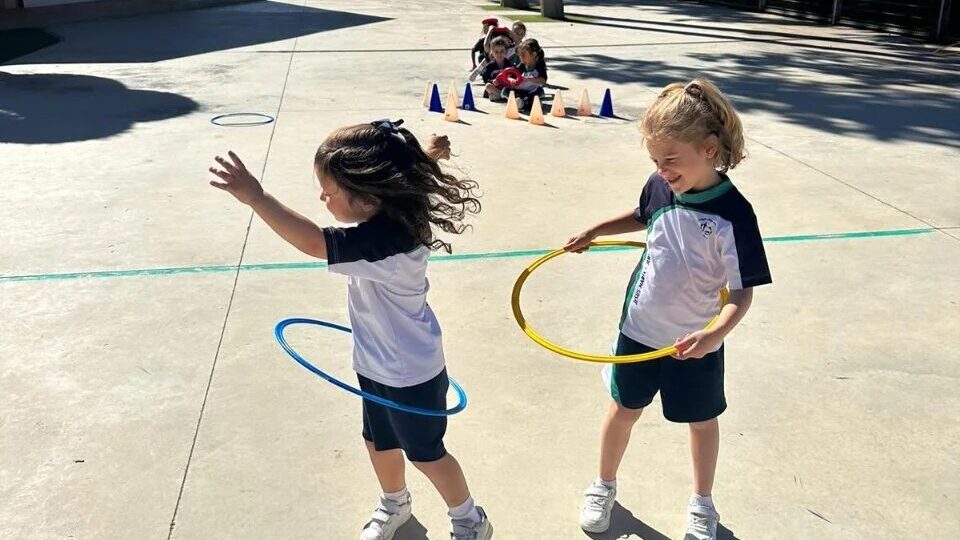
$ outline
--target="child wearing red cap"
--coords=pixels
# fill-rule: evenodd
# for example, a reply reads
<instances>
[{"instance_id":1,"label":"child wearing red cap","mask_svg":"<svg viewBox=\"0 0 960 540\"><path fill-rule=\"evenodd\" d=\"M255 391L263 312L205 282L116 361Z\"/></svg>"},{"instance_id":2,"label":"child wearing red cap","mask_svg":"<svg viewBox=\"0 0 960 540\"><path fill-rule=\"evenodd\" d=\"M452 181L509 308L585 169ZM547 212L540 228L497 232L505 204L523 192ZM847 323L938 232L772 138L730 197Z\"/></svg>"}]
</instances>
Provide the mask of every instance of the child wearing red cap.
<instances>
[{"instance_id":1,"label":"child wearing red cap","mask_svg":"<svg viewBox=\"0 0 960 540\"><path fill-rule=\"evenodd\" d=\"M472 69L476 69L478 63L483 63L487 58L488 51L487 47L486 38L491 28L498 28L498 18L487 18L482 20L482 37L478 39L471 51Z\"/></svg>"}]
</instances>

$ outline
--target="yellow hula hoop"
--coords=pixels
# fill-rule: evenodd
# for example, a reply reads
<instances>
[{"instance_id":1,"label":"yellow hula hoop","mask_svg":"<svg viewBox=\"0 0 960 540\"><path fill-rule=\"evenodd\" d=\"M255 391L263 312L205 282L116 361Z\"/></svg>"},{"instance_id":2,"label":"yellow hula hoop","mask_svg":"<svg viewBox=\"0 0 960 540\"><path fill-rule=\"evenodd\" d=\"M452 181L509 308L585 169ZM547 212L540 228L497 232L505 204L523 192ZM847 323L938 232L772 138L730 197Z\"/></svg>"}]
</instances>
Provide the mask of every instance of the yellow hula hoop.
<instances>
[{"instance_id":1,"label":"yellow hula hoop","mask_svg":"<svg viewBox=\"0 0 960 540\"><path fill-rule=\"evenodd\" d=\"M552 251L536 260L520 273L513 287L511 301L513 314L522 331L535 342L545 348L555 353L577 360L602 363L632 363L652 360L677 354L678 350L675 345L644 353L624 356L596 355L571 350L560 346L542 336L528 324L520 308L520 297L523 286L530 274L546 262L567 252L563 248ZM619 246L646 247L645 242L627 241L597 241L589 243L590 247ZM725 304L728 296L728 291L724 289L720 291L721 307ZM719 313L706 324L705 329L710 329L716 322Z\"/></svg>"}]
</instances>

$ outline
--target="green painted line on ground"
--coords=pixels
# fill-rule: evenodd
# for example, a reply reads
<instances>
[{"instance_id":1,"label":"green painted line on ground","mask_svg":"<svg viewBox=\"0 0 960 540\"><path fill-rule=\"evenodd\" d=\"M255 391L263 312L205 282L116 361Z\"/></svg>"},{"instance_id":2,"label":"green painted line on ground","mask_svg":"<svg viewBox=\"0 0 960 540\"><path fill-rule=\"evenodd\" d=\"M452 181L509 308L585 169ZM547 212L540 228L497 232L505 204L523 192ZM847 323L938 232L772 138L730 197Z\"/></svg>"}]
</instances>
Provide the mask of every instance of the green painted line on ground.
<instances>
[{"instance_id":1,"label":"green painted line on ground","mask_svg":"<svg viewBox=\"0 0 960 540\"><path fill-rule=\"evenodd\" d=\"M764 238L764 242L797 242L821 240L844 239L872 238L879 237L889 237L915 235L932 233L939 229L933 228L919 228L917 229L906 229L875 231L824 234L780 236Z\"/></svg>"},{"instance_id":2,"label":"green painted line on ground","mask_svg":"<svg viewBox=\"0 0 960 540\"><path fill-rule=\"evenodd\" d=\"M80 279L166 276L182 274L224 273L237 271L237 265L211 265L204 266L80 272L66 273L52 273L25 275L0 275L0 282L47 281L56 281ZM764 238L764 242L773 243L892 237L927 234L938 230L934 228L919 228L858 232L778 236ZM431 262L447 262L538 257L549 253L553 249L536 249L498 252L440 255L431 257ZM246 264L238 266L241 271L255 271L321 269L328 267L326 262L301 262L299 263L280 263ZM607 246L591 249L590 253L631 250L636 248L628 246Z\"/></svg>"}]
</instances>

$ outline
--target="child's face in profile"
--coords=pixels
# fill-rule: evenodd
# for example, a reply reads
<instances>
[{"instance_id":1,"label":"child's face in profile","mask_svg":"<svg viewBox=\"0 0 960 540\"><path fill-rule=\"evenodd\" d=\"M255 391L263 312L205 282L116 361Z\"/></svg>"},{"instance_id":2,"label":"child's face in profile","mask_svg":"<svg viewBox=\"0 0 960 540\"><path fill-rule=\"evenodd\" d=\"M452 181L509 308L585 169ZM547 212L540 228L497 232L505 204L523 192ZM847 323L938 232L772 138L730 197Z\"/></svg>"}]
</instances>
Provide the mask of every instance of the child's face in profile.
<instances>
[{"instance_id":1,"label":"child's face in profile","mask_svg":"<svg viewBox=\"0 0 960 540\"><path fill-rule=\"evenodd\" d=\"M484 35L486 35L489 31L492 26L492 25L487 24L483 24L481 33Z\"/></svg>"},{"instance_id":2,"label":"child's face in profile","mask_svg":"<svg viewBox=\"0 0 960 540\"><path fill-rule=\"evenodd\" d=\"M492 54L495 61L499 64L503 64L506 59L506 49L501 46L497 46L492 48Z\"/></svg>"},{"instance_id":3,"label":"child's face in profile","mask_svg":"<svg viewBox=\"0 0 960 540\"><path fill-rule=\"evenodd\" d=\"M697 145L675 140L658 140L648 139L645 143L650 156L657 168L658 174L665 179L673 192L682 193L692 190L698 191L712 187L718 177L715 169L713 160L716 153L717 141L715 136L710 136L703 144Z\"/></svg>"},{"instance_id":4,"label":"child's face in profile","mask_svg":"<svg viewBox=\"0 0 960 540\"><path fill-rule=\"evenodd\" d=\"M518 49L518 54L522 63L527 66L534 66L537 60L536 55L523 48Z\"/></svg>"},{"instance_id":5,"label":"child's face in profile","mask_svg":"<svg viewBox=\"0 0 960 540\"><path fill-rule=\"evenodd\" d=\"M322 171L318 168L316 173L321 189L320 197L335 220L344 223L358 223L368 220L376 211L376 206L356 200L332 178L330 174Z\"/></svg>"}]
</instances>

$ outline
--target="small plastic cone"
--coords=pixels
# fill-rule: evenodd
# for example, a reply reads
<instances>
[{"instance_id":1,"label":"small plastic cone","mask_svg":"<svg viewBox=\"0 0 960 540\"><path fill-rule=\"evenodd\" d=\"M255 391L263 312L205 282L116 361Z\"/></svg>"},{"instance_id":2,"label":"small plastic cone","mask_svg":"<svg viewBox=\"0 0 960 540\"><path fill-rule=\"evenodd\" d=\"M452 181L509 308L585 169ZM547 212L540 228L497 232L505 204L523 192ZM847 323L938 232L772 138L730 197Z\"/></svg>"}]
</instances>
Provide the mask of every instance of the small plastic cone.
<instances>
[{"instance_id":1,"label":"small plastic cone","mask_svg":"<svg viewBox=\"0 0 960 540\"><path fill-rule=\"evenodd\" d=\"M431 82L427 82L423 100L423 108L429 108L430 104L431 96L432 84Z\"/></svg>"},{"instance_id":2,"label":"small plastic cone","mask_svg":"<svg viewBox=\"0 0 960 540\"><path fill-rule=\"evenodd\" d=\"M539 96L535 96L534 99L529 118L529 123L536 125L544 125L545 121Z\"/></svg>"},{"instance_id":3,"label":"small plastic cone","mask_svg":"<svg viewBox=\"0 0 960 540\"><path fill-rule=\"evenodd\" d=\"M577 113L578 116L592 116L592 110L587 89L584 89L582 95L579 107Z\"/></svg>"},{"instance_id":4,"label":"small plastic cone","mask_svg":"<svg viewBox=\"0 0 960 540\"><path fill-rule=\"evenodd\" d=\"M461 109L466 110L477 111L471 86L468 82L465 86L463 99L461 103Z\"/></svg>"},{"instance_id":5,"label":"small plastic cone","mask_svg":"<svg viewBox=\"0 0 960 540\"><path fill-rule=\"evenodd\" d=\"M443 113L443 106L439 92L438 85L434 83L431 88L431 95L430 100L429 111L432 112Z\"/></svg>"},{"instance_id":6,"label":"small plastic cone","mask_svg":"<svg viewBox=\"0 0 960 540\"><path fill-rule=\"evenodd\" d=\"M599 112L599 116L604 117L615 117L612 101L611 90L607 89L605 92Z\"/></svg>"},{"instance_id":7,"label":"small plastic cone","mask_svg":"<svg viewBox=\"0 0 960 540\"><path fill-rule=\"evenodd\" d=\"M511 90L509 95L508 100L505 116L508 119L520 119L520 115L516 103L515 91Z\"/></svg>"},{"instance_id":8,"label":"small plastic cone","mask_svg":"<svg viewBox=\"0 0 960 540\"><path fill-rule=\"evenodd\" d=\"M561 92L558 90L554 98L554 99L550 114L555 117L565 117L566 115L565 108Z\"/></svg>"},{"instance_id":9,"label":"small plastic cone","mask_svg":"<svg viewBox=\"0 0 960 540\"><path fill-rule=\"evenodd\" d=\"M458 105L458 97L455 89L451 86L446 103L444 119L451 122L459 122Z\"/></svg>"}]
</instances>

